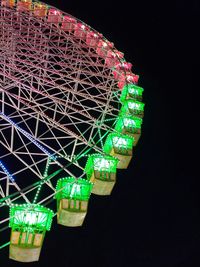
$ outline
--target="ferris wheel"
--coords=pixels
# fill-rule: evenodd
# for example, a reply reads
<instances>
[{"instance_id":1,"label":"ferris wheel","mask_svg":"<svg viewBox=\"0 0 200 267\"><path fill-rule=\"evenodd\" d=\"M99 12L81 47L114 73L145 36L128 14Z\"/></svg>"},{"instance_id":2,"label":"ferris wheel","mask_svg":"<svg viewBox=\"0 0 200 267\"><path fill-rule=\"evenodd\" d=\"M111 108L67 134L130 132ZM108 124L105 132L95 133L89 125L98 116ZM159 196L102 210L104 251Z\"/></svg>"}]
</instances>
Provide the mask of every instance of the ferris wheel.
<instances>
[{"instance_id":1,"label":"ferris wheel","mask_svg":"<svg viewBox=\"0 0 200 267\"><path fill-rule=\"evenodd\" d=\"M46 231L50 230L53 216L57 215L57 222L65 226L81 226L86 215L90 194L110 195L115 184L117 169L126 169L131 159L134 148L140 138L142 121L144 113L144 104L142 100L143 89L137 85L139 77L131 71L133 65L125 61L124 54L116 49L112 43L88 25L67 13L41 2L34 2L30 0L1 0L0 11L0 226L1 232L8 232L7 240L0 240L0 248L10 247L10 258L22 262L29 262L38 260ZM11 233L9 242L9 232L11 227Z\"/></svg>"}]
</instances>

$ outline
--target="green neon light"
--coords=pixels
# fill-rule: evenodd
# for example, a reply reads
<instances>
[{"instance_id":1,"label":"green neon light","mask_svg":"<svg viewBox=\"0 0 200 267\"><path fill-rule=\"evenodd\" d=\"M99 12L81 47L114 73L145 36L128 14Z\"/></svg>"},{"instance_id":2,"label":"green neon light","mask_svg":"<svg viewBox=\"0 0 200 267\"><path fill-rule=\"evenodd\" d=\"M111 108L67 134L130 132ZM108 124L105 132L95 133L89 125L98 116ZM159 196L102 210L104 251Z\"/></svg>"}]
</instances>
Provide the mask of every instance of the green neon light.
<instances>
[{"instance_id":1,"label":"green neon light","mask_svg":"<svg viewBox=\"0 0 200 267\"><path fill-rule=\"evenodd\" d=\"M33 202L33 204L36 204L37 201L43 185L42 183L38 186ZM44 177L44 178L48 176L48 172L50 164L52 160L51 156L50 158L49 156L47 162L46 166L43 177Z\"/></svg>"},{"instance_id":2,"label":"green neon light","mask_svg":"<svg viewBox=\"0 0 200 267\"><path fill-rule=\"evenodd\" d=\"M121 133L124 131L131 132L129 133L134 133L136 130L141 129L142 121L142 119L137 117L131 116L127 116L123 117L119 117L116 124L115 129L117 131Z\"/></svg>"},{"instance_id":3,"label":"green neon light","mask_svg":"<svg viewBox=\"0 0 200 267\"><path fill-rule=\"evenodd\" d=\"M58 180L56 188L57 193L56 193L55 197L57 200L64 199L87 200L88 200L90 196L92 188L92 183L84 179L78 178L80 179L78 179L71 177L65 177L67 178L62 178Z\"/></svg>"},{"instance_id":4,"label":"green neon light","mask_svg":"<svg viewBox=\"0 0 200 267\"><path fill-rule=\"evenodd\" d=\"M117 169L118 159L114 157L105 155L98 154L94 154L89 157L85 167L85 171L87 175L87 178L90 179L94 170L100 171L105 171L111 173L116 173Z\"/></svg>"},{"instance_id":5,"label":"green neon light","mask_svg":"<svg viewBox=\"0 0 200 267\"><path fill-rule=\"evenodd\" d=\"M125 100L123 104L120 111L120 115L124 115L126 114L130 115L132 114L134 115L141 114L143 113L145 104L141 102L134 100Z\"/></svg>"},{"instance_id":6,"label":"green neon light","mask_svg":"<svg viewBox=\"0 0 200 267\"><path fill-rule=\"evenodd\" d=\"M141 128L141 122L138 120L136 120L128 118L124 118L123 120L125 127L127 127L131 126L137 128Z\"/></svg>"},{"instance_id":7,"label":"green neon light","mask_svg":"<svg viewBox=\"0 0 200 267\"><path fill-rule=\"evenodd\" d=\"M144 109L144 104L139 102L133 101L135 102L130 101L129 100L128 105L129 110L138 110L143 111Z\"/></svg>"},{"instance_id":8,"label":"green neon light","mask_svg":"<svg viewBox=\"0 0 200 267\"><path fill-rule=\"evenodd\" d=\"M51 227L53 215L53 211L47 208L40 205L22 204L24 205L16 205L11 207L10 210L10 218L9 227L16 229L20 229L24 231L31 231L29 232L38 231L43 231L47 230L49 231Z\"/></svg>"},{"instance_id":9,"label":"green neon light","mask_svg":"<svg viewBox=\"0 0 200 267\"><path fill-rule=\"evenodd\" d=\"M113 148L119 149L123 149L127 151L132 149L134 141L134 138L130 136L126 135L124 135L117 133L111 133L108 135L103 148L104 152L109 154Z\"/></svg>"},{"instance_id":10,"label":"green neon light","mask_svg":"<svg viewBox=\"0 0 200 267\"><path fill-rule=\"evenodd\" d=\"M0 246L0 249L6 248L5 247L10 245L10 241Z\"/></svg>"},{"instance_id":11,"label":"green neon light","mask_svg":"<svg viewBox=\"0 0 200 267\"><path fill-rule=\"evenodd\" d=\"M125 85L123 89L121 94L120 101L123 102L128 99L139 99L137 98L141 99L143 94L144 89L143 88L138 86L134 84L128 84L126 85Z\"/></svg>"}]
</instances>

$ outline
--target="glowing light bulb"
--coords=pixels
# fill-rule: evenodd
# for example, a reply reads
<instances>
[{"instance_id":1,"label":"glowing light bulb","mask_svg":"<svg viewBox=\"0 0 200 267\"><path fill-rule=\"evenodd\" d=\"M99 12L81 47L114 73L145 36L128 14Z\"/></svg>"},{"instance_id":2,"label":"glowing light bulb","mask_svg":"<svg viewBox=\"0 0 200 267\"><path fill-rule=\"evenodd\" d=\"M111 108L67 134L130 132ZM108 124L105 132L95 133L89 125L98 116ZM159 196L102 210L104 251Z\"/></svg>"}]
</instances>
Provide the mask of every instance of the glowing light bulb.
<instances>
[{"instance_id":1,"label":"glowing light bulb","mask_svg":"<svg viewBox=\"0 0 200 267\"><path fill-rule=\"evenodd\" d=\"M136 122L133 120L128 118L124 118L123 122L124 122L125 127L129 127L129 125L134 126L136 126Z\"/></svg>"},{"instance_id":2,"label":"glowing light bulb","mask_svg":"<svg viewBox=\"0 0 200 267\"><path fill-rule=\"evenodd\" d=\"M30 225L34 225L37 221L37 217L35 213L28 212L26 213L25 214L25 223L29 224Z\"/></svg>"},{"instance_id":3,"label":"glowing light bulb","mask_svg":"<svg viewBox=\"0 0 200 267\"><path fill-rule=\"evenodd\" d=\"M103 42L103 47L106 48L108 46L106 42Z\"/></svg>"},{"instance_id":4,"label":"glowing light bulb","mask_svg":"<svg viewBox=\"0 0 200 267\"><path fill-rule=\"evenodd\" d=\"M79 195L81 191L81 188L79 184L73 184L71 191L70 198L71 198L75 195L73 194L78 194Z\"/></svg>"},{"instance_id":5,"label":"glowing light bulb","mask_svg":"<svg viewBox=\"0 0 200 267\"><path fill-rule=\"evenodd\" d=\"M103 168L109 168L110 166L109 161L103 158L98 158L100 159L95 159L95 162L94 163L96 168L102 169Z\"/></svg>"},{"instance_id":6,"label":"glowing light bulb","mask_svg":"<svg viewBox=\"0 0 200 267\"><path fill-rule=\"evenodd\" d=\"M136 103L132 102L129 102L128 105L130 109L139 109L140 105Z\"/></svg>"},{"instance_id":7,"label":"glowing light bulb","mask_svg":"<svg viewBox=\"0 0 200 267\"><path fill-rule=\"evenodd\" d=\"M118 136L114 137L113 136L113 141L114 145L119 146L126 146L127 144L127 140L121 137L116 137Z\"/></svg>"}]
</instances>

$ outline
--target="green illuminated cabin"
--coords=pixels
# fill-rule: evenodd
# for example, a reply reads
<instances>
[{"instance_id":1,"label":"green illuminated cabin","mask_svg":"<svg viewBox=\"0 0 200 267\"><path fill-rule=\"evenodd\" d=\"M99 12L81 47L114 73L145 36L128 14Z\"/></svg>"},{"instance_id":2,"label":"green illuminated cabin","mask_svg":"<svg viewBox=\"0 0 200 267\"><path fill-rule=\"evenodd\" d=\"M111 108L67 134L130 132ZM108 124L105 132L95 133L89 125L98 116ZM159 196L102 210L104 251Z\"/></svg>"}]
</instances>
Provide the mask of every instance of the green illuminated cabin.
<instances>
[{"instance_id":1,"label":"green illuminated cabin","mask_svg":"<svg viewBox=\"0 0 200 267\"><path fill-rule=\"evenodd\" d=\"M144 89L143 88L138 86L134 84L126 84L123 89L121 94L120 101L123 102L126 100L130 99L140 101L140 102L142 101L142 97Z\"/></svg>"},{"instance_id":2,"label":"green illuminated cabin","mask_svg":"<svg viewBox=\"0 0 200 267\"><path fill-rule=\"evenodd\" d=\"M145 104L141 102L134 100L129 99L124 101L120 111L120 115L122 116L127 115L137 116L138 117L143 118L144 114L144 106Z\"/></svg>"},{"instance_id":3,"label":"green illuminated cabin","mask_svg":"<svg viewBox=\"0 0 200 267\"><path fill-rule=\"evenodd\" d=\"M119 162L118 163L117 168L122 169L126 169L128 166L132 157L132 150L134 142L134 138L131 136L126 135L118 133L110 133L107 137L103 148L104 152L108 154L117 158L118 158Z\"/></svg>"},{"instance_id":4,"label":"green illuminated cabin","mask_svg":"<svg viewBox=\"0 0 200 267\"><path fill-rule=\"evenodd\" d=\"M94 154L89 156L88 160L85 167L85 171L87 175L87 179L94 183L92 191L92 193L99 195L110 195L114 186L116 182L116 173L117 169L118 159L108 155Z\"/></svg>"},{"instance_id":5,"label":"green illuminated cabin","mask_svg":"<svg viewBox=\"0 0 200 267\"><path fill-rule=\"evenodd\" d=\"M126 134L134 137L134 146L136 145L141 135L141 130L142 120L141 118L129 115L130 116L126 115L119 117L115 126L115 130L118 132L122 134Z\"/></svg>"},{"instance_id":6,"label":"green illuminated cabin","mask_svg":"<svg viewBox=\"0 0 200 267\"><path fill-rule=\"evenodd\" d=\"M58 180L56 190L57 194L56 192L55 198L57 199L57 210L58 208L57 217L57 223L66 226L80 226L82 225L86 215L88 206L88 203L92 188L92 184L91 182L84 179L77 179L73 177L65 177L67 178L62 178Z\"/></svg>"},{"instance_id":7,"label":"green illuminated cabin","mask_svg":"<svg viewBox=\"0 0 200 267\"><path fill-rule=\"evenodd\" d=\"M10 252L9 258L21 262L29 262L38 261L46 231L49 231L51 227L53 215L53 211L40 205L26 204L21 205L15 205L10 208L10 218L9 227L11 227L10 249L9 254Z\"/></svg>"}]
</instances>

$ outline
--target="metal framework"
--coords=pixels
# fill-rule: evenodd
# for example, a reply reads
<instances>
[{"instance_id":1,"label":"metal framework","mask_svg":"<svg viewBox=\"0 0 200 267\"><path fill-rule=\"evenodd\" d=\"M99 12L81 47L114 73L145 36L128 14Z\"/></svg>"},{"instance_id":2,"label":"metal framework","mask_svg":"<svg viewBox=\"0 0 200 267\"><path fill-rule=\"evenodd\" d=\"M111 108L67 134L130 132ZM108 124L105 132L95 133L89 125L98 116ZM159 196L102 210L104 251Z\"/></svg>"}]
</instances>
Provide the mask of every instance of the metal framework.
<instances>
[{"instance_id":1,"label":"metal framework","mask_svg":"<svg viewBox=\"0 0 200 267\"><path fill-rule=\"evenodd\" d=\"M35 17L33 10L19 11L16 4L10 8L2 4L5 0L0 2L0 131L0 224L6 229L9 218L2 215L1 210L6 206L10 206L14 203L31 203L35 202L47 205L56 192L56 180L63 174L79 178L85 175L84 168L88 155L92 153L103 153L103 144L108 133L112 133L120 107L120 92L117 81L114 77L112 68L105 64L105 59L97 53L95 49L87 45L85 39L75 36L73 32L62 29L61 24L49 22L47 13L44 17ZM100 36L94 29L76 19L79 22ZM105 38L101 36L102 41L108 42ZM62 12L62 14L74 18L70 15ZM38 195L41 189L43 194Z\"/></svg>"}]
</instances>

